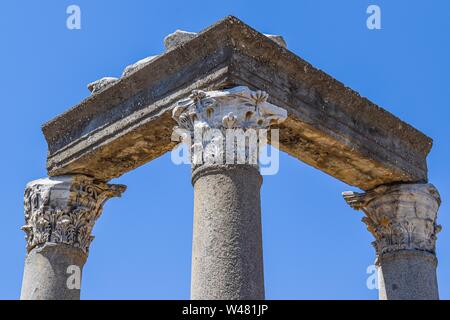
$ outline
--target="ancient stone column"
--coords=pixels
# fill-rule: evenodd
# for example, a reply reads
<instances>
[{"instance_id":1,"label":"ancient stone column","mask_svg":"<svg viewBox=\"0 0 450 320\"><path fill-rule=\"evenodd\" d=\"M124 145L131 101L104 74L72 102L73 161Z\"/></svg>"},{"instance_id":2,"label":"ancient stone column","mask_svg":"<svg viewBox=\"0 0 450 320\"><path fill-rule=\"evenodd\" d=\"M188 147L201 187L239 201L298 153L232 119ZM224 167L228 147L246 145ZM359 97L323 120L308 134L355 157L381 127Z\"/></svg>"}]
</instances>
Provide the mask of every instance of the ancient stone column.
<instances>
[{"instance_id":1,"label":"ancient stone column","mask_svg":"<svg viewBox=\"0 0 450 320\"><path fill-rule=\"evenodd\" d=\"M180 101L173 111L173 116L179 125L175 130L190 141L192 160L192 182L194 189L194 218L192 263L191 299L218 299L231 300L264 299L264 290L260 190L262 179L258 165L258 148L264 143L266 136L264 130L286 118L286 111L267 102L267 93L260 91L252 91L245 87L237 87L220 91L194 91L188 99Z\"/></svg>"},{"instance_id":2,"label":"ancient stone column","mask_svg":"<svg viewBox=\"0 0 450 320\"><path fill-rule=\"evenodd\" d=\"M80 298L80 287L82 270L87 258L90 244L94 237L90 234L95 223L101 214L103 205L109 197L120 196L126 186L107 184L82 175L75 175L46 178L33 181L28 184L25 191L24 203L25 211L25 224L22 228L26 233L27 249L21 295L22 300L75 300Z\"/></svg>"},{"instance_id":3,"label":"ancient stone column","mask_svg":"<svg viewBox=\"0 0 450 320\"><path fill-rule=\"evenodd\" d=\"M435 250L436 234L441 230L441 226L436 223L438 209L440 205L440 197L436 188L430 184L399 184L388 186L381 186L365 193L344 192L343 195L348 204L355 209L363 211L366 215L362 220L376 239L373 243L377 256L376 263L378 271L379 298L383 300L439 299L436 273L437 261Z\"/></svg>"}]
</instances>

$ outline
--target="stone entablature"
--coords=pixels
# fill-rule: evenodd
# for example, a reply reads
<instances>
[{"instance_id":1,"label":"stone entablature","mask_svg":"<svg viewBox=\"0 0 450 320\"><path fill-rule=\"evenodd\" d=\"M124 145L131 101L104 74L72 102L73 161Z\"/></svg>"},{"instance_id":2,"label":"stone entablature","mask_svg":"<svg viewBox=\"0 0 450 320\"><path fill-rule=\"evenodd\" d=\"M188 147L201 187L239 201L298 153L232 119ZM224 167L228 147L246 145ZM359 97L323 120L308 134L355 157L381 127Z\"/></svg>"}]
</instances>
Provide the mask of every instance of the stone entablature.
<instances>
[{"instance_id":1,"label":"stone entablature","mask_svg":"<svg viewBox=\"0 0 450 320\"><path fill-rule=\"evenodd\" d=\"M26 232L27 251L46 243L58 243L67 244L81 249L84 253L88 254L89 246L93 239L91 232L95 222L101 214L103 205L109 198L119 196L125 191L126 187L122 185L107 184L82 175L64 176L41 179L30 182L26 187L24 199L25 217L25 224L21 229Z\"/></svg>"},{"instance_id":2,"label":"stone entablature","mask_svg":"<svg viewBox=\"0 0 450 320\"><path fill-rule=\"evenodd\" d=\"M380 186L366 193L348 192L344 192L343 196L347 203L354 209L363 211L366 216L361 220L367 225L368 229L376 239L373 243L379 258L384 254L401 250L417 250L424 251L435 254L436 234L441 230L441 226L436 223L437 215L441 200L437 189L431 184L399 184L390 186Z\"/></svg>"},{"instance_id":3,"label":"stone entablature","mask_svg":"<svg viewBox=\"0 0 450 320\"><path fill-rule=\"evenodd\" d=\"M171 150L176 144L170 139L174 123L172 113L175 102L185 98L195 89L208 91L244 85L254 89L265 90L270 96L270 102L287 110L288 118L280 126L280 150L285 152L353 186L368 190L380 185L401 182L427 181L426 157L432 145L431 139L409 125L374 104L286 49L280 39L259 33L234 17L228 17L197 34L177 32L166 39L167 51L155 57L149 57L129 67L120 79L104 79L94 83L89 87L96 92L74 107L44 125L43 130L49 149L47 167L50 177L76 173L92 176L106 181L119 176L156 158Z\"/></svg>"}]
</instances>

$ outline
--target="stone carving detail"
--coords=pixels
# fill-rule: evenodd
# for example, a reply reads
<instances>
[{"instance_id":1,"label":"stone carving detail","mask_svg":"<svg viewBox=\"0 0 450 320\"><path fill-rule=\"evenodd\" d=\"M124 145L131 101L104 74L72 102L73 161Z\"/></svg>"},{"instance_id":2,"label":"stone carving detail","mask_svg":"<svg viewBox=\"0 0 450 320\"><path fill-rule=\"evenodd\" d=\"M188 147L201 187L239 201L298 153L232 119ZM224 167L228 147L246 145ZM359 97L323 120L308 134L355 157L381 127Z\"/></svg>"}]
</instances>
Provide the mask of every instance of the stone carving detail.
<instances>
[{"instance_id":1,"label":"stone carving detail","mask_svg":"<svg viewBox=\"0 0 450 320\"><path fill-rule=\"evenodd\" d=\"M429 252L435 254L436 234L441 230L441 226L436 224L437 212L441 202L439 194L436 188L431 184L400 184L389 186L380 186L366 193L348 192L344 192L343 196L347 203L354 209L363 211L366 215L362 220L376 239L373 243L379 258L386 253L402 250L420 250Z\"/></svg>"},{"instance_id":2,"label":"stone carving detail","mask_svg":"<svg viewBox=\"0 0 450 320\"><path fill-rule=\"evenodd\" d=\"M89 246L93 239L91 232L95 222L101 214L103 205L109 198L120 195L125 191L126 187L122 185L114 185L98 182L88 176L77 175L75 176L62 176L36 180L29 183L26 188L24 197L25 219L25 225L21 228L26 234L27 248L28 252L37 246L47 243L63 243L79 248L88 255Z\"/></svg>"},{"instance_id":3,"label":"stone carving detail","mask_svg":"<svg viewBox=\"0 0 450 320\"><path fill-rule=\"evenodd\" d=\"M262 135L258 129L266 129L285 120L287 116L287 111L267 102L268 94L263 91L253 91L244 86L218 91L210 91L194 90L189 98L179 101L171 114L178 124L174 131L176 135L184 138L188 137L195 142L190 146L194 164L201 164L196 158L223 160L231 154L233 160L235 154L242 155L242 158L249 159L249 164L256 164L258 144ZM247 145L234 142L240 138L248 141ZM202 150L203 156L199 154L198 150ZM222 154L222 159L219 154Z\"/></svg>"},{"instance_id":4,"label":"stone carving detail","mask_svg":"<svg viewBox=\"0 0 450 320\"><path fill-rule=\"evenodd\" d=\"M263 91L253 91L243 85L235 88L218 91L210 91L194 90L188 99L181 100L173 110L173 116L180 128L188 130L192 132L195 128L205 127L213 129L229 129L236 128L247 129L251 128L256 129L268 128L270 125L277 124L285 120L287 116L287 111L281 108L267 102L268 94Z\"/></svg>"}]
</instances>

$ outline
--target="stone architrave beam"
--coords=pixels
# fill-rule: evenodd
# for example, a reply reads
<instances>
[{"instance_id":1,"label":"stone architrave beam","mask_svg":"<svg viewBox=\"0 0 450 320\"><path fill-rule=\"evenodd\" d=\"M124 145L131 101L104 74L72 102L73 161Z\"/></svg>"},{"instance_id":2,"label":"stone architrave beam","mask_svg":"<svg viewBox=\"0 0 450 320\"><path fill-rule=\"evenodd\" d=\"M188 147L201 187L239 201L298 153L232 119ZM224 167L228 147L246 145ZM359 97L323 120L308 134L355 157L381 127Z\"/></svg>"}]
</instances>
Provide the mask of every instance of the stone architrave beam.
<instances>
[{"instance_id":1,"label":"stone architrave beam","mask_svg":"<svg viewBox=\"0 0 450 320\"><path fill-rule=\"evenodd\" d=\"M175 123L170 114L177 101L187 97L194 89L217 90L243 85L255 90L265 90L269 95L269 102L287 110L289 118L280 125L280 149L297 158L351 185L367 190L382 184L398 182L427 182L426 157L432 146L431 139L323 72L317 69L288 50L277 41L254 30L234 17L227 17L198 34L190 36L186 42L176 43L163 54L149 59L139 68L132 68L119 79L114 79L92 86L93 94L77 105L44 125L43 129L49 148L47 167L50 176L69 174L82 174L106 180L117 177L171 150L176 144L170 140Z\"/></svg>"}]
</instances>

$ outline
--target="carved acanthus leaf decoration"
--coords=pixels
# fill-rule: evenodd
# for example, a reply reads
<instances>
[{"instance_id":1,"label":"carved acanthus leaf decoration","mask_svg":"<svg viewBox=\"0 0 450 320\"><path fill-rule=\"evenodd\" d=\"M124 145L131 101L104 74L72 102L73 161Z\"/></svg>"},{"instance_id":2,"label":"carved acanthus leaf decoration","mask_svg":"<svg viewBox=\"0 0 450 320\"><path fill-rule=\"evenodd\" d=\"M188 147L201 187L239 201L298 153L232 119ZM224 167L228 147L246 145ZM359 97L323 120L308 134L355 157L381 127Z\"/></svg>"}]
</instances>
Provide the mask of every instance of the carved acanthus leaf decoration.
<instances>
[{"instance_id":1,"label":"carved acanthus leaf decoration","mask_svg":"<svg viewBox=\"0 0 450 320\"><path fill-rule=\"evenodd\" d=\"M227 153L229 159L241 159L245 158L247 163L256 164L257 152L255 157L253 148L257 142L263 142L258 139L261 129L267 129L272 125L278 124L287 118L287 111L268 102L268 94L263 91L253 91L243 85L234 88L217 91L210 91L194 90L189 98L179 101L173 110L172 115L178 125L174 130L181 137L190 136L192 160L193 165L203 162L213 162L218 163L226 161ZM250 146L245 146L235 141L239 137L246 140Z\"/></svg>"},{"instance_id":2,"label":"carved acanthus leaf decoration","mask_svg":"<svg viewBox=\"0 0 450 320\"><path fill-rule=\"evenodd\" d=\"M91 234L95 222L101 214L104 202L111 197L119 196L125 191L126 187L122 185L113 185L96 181L89 177L79 175L75 176L69 176L55 177L33 181L27 185L24 198L25 218L25 225L21 228L26 232L27 250L29 251L38 246L47 243L61 243L71 245L80 249L87 254L91 243L94 238Z\"/></svg>"},{"instance_id":3,"label":"carved acanthus leaf decoration","mask_svg":"<svg viewBox=\"0 0 450 320\"><path fill-rule=\"evenodd\" d=\"M343 196L347 203L354 209L363 211L366 215L362 220L376 239L373 244L379 257L386 253L402 250L418 250L435 253L436 234L441 230L441 226L436 223L438 209L440 205L440 197L436 188L430 184L399 184L390 186L381 186L365 193L349 192L344 192Z\"/></svg>"},{"instance_id":4,"label":"carved acanthus leaf decoration","mask_svg":"<svg viewBox=\"0 0 450 320\"><path fill-rule=\"evenodd\" d=\"M253 91L243 85L235 88L218 91L210 91L194 90L189 98L179 101L173 111L173 117L177 122L180 127L191 131L197 126L201 126L216 129L238 128L245 129L251 128L255 129L266 128L285 120L287 116L286 110L276 106L267 102L268 94L263 91Z\"/></svg>"}]
</instances>

